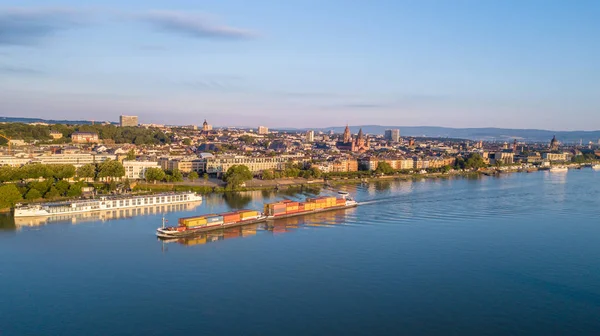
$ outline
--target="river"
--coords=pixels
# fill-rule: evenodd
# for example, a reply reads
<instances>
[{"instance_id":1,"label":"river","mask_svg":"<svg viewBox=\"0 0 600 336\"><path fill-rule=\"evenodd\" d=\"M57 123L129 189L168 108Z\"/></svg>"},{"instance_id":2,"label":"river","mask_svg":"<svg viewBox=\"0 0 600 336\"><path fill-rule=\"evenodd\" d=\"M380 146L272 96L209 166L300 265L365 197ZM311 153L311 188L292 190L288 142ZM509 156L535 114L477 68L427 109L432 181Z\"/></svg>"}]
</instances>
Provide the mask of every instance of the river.
<instances>
[{"instance_id":1,"label":"river","mask_svg":"<svg viewBox=\"0 0 600 336\"><path fill-rule=\"evenodd\" d=\"M504 335L597 334L600 329L600 183L600 172L585 169L566 173L535 172L486 177L383 182L339 187L351 193L362 205L357 208L220 231L185 240L163 242L155 238L155 228L161 225L162 209L143 210L138 213L110 214L45 223L28 221L15 223L10 217L0 219L0 335L333 335L417 334L438 335ZM286 198L299 200L316 193L335 194L331 189L278 192L261 192L209 196L200 204L171 209L163 214L173 226L179 217L238 208L261 209L264 202Z\"/></svg>"}]
</instances>

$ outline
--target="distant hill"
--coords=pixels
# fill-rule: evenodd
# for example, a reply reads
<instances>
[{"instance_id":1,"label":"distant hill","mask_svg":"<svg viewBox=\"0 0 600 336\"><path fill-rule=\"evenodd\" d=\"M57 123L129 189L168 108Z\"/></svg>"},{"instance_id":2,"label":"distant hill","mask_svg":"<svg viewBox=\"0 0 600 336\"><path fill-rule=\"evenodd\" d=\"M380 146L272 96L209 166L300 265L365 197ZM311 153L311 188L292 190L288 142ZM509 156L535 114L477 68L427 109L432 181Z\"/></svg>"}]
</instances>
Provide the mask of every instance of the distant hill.
<instances>
[{"instance_id":1,"label":"distant hill","mask_svg":"<svg viewBox=\"0 0 600 336\"><path fill-rule=\"evenodd\" d=\"M48 119L34 118L12 117L0 117L0 122L4 122L27 123L36 123L59 124L64 124L79 125L92 124L92 121L88 120L58 120ZM93 123L100 124L107 122L105 121L97 121L97 120ZM116 122L109 122L114 124Z\"/></svg>"},{"instance_id":2,"label":"distant hill","mask_svg":"<svg viewBox=\"0 0 600 336\"><path fill-rule=\"evenodd\" d=\"M401 136L428 137L437 138L458 138L475 140L494 141L511 141L516 138L518 141L537 142L549 142L555 134L560 143L577 143L581 140L585 144L590 141L597 143L600 138L600 130L596 131L557 131L533 129L480 128L454 128L422 126L390 126L368 125L350 126L351 133L357 133L361 127L366 134L384 134L385 130L390 129L399 129ZM331 130L337 133L343 133L345 126L341 127L329 127L314 130L327 132Z\"/></svg>"}]
</instances>

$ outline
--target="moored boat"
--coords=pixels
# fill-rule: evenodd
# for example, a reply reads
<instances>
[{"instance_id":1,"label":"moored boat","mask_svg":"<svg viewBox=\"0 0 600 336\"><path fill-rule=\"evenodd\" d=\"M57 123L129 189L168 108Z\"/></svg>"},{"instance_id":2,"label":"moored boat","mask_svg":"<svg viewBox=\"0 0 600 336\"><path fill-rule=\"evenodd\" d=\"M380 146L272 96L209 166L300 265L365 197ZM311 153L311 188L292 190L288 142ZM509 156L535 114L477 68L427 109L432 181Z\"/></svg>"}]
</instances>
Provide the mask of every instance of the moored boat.
<instances>
[{"instance_id":1,"label":"moored boat","mask_svg":"<svg viewBox=\"0 0 600 336\"><path fill-rule=\"evenodd\" d=\"M566 172L568 171L568 167L562 166L556 166L551 168L550 167L550 172Z\"/></svg>"},{"instance_id":2,"label":"moored boat","mask_svg":"<svg viewBox=\"0 0 600 336\"><path fill-rule=\"evenodd\" d=\"M163 226L157 229L157 236L166 239L190 236L203 232L217 229L263 222L267 220L266 216L254 210L240 210L237 211L219 214L207 214L199 216L180 218L177 226L166 227L163 218Z\"/></svg>"},{"instance_id":3,"label":"moored boat","mask_svg":"<svg viewBox=\"0 0 600 336\"><path fill-rule=\"evenodd\" d=\"M170 193L164 193L148 195L122 196L103 196L95 199L79 200L60 202L54 202L24 205L17 205L14 210L14 217L33 217L63 215L73 214L78 213L136 208L147 206L175 204L184 203L197 202L202 201L202 196L192 192L172 192Z\"/></svg>"},{"instance_id":4,"label":"moored boat","mask_svg":"<svg viewBox=\"0 0 600 336\"><path fill-rule=\"evenodd\" d=\"M594 170L600 170L600 164L595 164L590 167Z\"/></svg>"}]
</instances>

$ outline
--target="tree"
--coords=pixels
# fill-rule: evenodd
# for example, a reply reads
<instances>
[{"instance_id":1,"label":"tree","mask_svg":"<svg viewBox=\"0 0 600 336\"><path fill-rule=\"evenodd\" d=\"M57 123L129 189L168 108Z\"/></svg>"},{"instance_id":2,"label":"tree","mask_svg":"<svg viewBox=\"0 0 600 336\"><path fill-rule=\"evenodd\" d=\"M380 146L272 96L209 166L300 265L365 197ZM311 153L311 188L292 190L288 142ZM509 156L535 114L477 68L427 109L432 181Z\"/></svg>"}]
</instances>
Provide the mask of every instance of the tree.
<instances>
[{"instance_id":1,"label":"tree","mask_svg":"<svg viewBox=\"0 0 600 336\"><path fill-rule=\"evenodd\" d=\"M310 171L313 178L318 178L322 177L322 173L320 169L316 167L311 167L309 171Z\"/></svg>"},{"instance_id":2,"label":"tree","mask_svg":"<svg viewBox=\"0 0 600 336\"><path fill-rule=\"evenodd\" d=\"M234 189L238 187L244 183L244 182L252 179L253 175L247 166L243 165L232 165L227 171L223 177L223 179L227 184L229 188Z\"/></svg>"},{"instance_id":3,"label":"tree","mask_svg":"<svg viewBox=\"0 0 600 336\"><path fill-rule=\"evenodd\" d=\"M380 161L375 171L375 173L380 174L390 174L394 173L394 170L389 163L384 161Z\"/></svg>"},{"instance_id":4,"label":"tree","mask_svg":"<svg viewBox=\"0 0 600 336\"><path fill-rule=\"evenodd\" d=\"M58 165L52 165L51 168L52 175L54 178L59 180L66 179L74 177L76 173L76 168L72 165L65 164L62 164Z\"/></svg>"},{"instance_id":5,"label":"tree","mask_svg":"<svg viewBox=\"0 0 600 336\"><path fill-rule=\"evenodd\" d=\"M206 173L203 174L203 179L206 181L210 180L209 179L209 175Z\"/></svg>"},{"instance_id":6,"label":"tree","mask_svg":"<svg viewBox=\"0 0 600 336\"><path fill-rule=\"evenodd\" d=\"M165 179L166 175L163 169L150 167L145 170L145 180L148 182L153 182L160 181L164 179Z\"/></svg>"},{"instance_id":7,"label":"tree","mask_svg":"<svg viewBox=\"0 0 600 336\"><path fill-rule=\"evenodd\" d=\"M13 184L8 184L0 186L0 208L4 209L5 208L9 208L14 206L18 202L22 200L22 195L18 188Z\"/></svg>"},{"instance_id":8,"label":"tree","mask_svg":"<svg viewBox=\"0 0 600 336\"><path fill-rule=\"evenodd\" d=\"M14 168L9 166L3 166L1 167L0 168L0 182L16 181L19 180L18 173L17 169Z\"/></svg>"},{"instance_id":9,"label":"tree","mask_svg":"<svg viewBox=\"0 0 600 336\"><path fill-rule=\"evenodd\" d=\"M199 178L199 176L197 172L193 171L188 174L188 179L193 182L195 180Z\"/></svg>"},{"instance_id":10,"label":"tree","mask_svg":"<svg viewBox=\"0 0 600 336\"><path fill-rule=\"evenodd\" d=\"M263 180L272 180L274 179L274 175L272 170L263 170L261 174Z\"/></svg>"},{"instance_id":11,"label":"tree","mask_svg":"<svg viewBox=\"0 0 600 336\"><path fill-rule=\"evenodd\" d=\"M137 157L135 153L134 149L130 149L128 152L127 157L126 155L126 160L132 161L136 160Z\"/></svg>"},{"instance_id":12,"label":"tree","mask_svg":"<svg viewBox=\"0 0 600 336\"><path fill-rule=\"evenodd\" d=\"M42 197L42 194L36 189L32 188L26 193L25 198L26 199L31 201L34 200L38 199Z\"/></svg>"},{"instance_id":13,"label":"tree","mask_svg":"<svg viewBox=\"0 0 600 336\"><path fill-rule=\"evenodd\" d=\"M71 185L66 193L66 196L69 197L77 197L82 195L82 185L78 183Z\"/></svg>"},{"instance_id":14,"label":"tree","mask_svg":"<svg viewBox=\"0 0 600 336\"><path fill-rule=\"evenodd\" d=\"M77 169L77 176L80 178L94 178L96 173L96 169L95 165L91 164L87 164L82 166Z\"/></svg>"},{"instance_id":15,"label":"tree","mask_svg":"<svg viewBox=\"0 0 600 336\"><path fill-rule=\"evenodd\" d=\"M121 162L113 160L107 160L100 164L98 170L98 177L103 178L114 178L121 177L125 175L125 170Z\"/></svg>"},{"instance_id":16,"label":"tree","mask_svg":"<svg viewBox=\"0 0 600 336\"><path fill-rule=\"evenodd\" d=\"M484 161L482 157L477 153L473 153L471 154L470 154L465 162L465 164L464 168L467 169L476 169L480 168L485 167L487 166Z\"/></svg>"},{"instance_id":17,"label":"tree","mask_svg":"<svg viewBox=\"0 0 600 336\"><path fill-rule=\"evenodd\" d=\"M174 182L179 182L183 181L183 176L181 172L177 169L174 169L171 173L171 181Z\"/></svg>"},{"instance_id":18,"label":"tree","mask_svg":"<svg viewBox=\"0 0 600 336\"><path fill-rule=\"evenodd\" d=\"M64 180L61 180L55 183L55 187L58 191L61 196L66 196L67 192L68 191L70 187L70 183Z\"/></svg>"},{"instance_id":19,"label":"tree","mask_svg":"<svg viewBox=\"0 0 600 336\"><path fill-rule=\"evenodd\" d=\"M184 138L186 139L182 139L184 140L182 141L184 145L189 146L191 145L191 139L189 138Z\"/></svg>"},{"instance_id":20,"label":"tree","mask_svg":"<svg viewBox=\"0 0 600 336\"><path fill-rule=\"evenodd\" d=\"M52 186L49 191L45 194L44 193L44 198L49 199L53 199L61 196L60 195L60 194L56 187Z\"/></svg>"}]
</instances>

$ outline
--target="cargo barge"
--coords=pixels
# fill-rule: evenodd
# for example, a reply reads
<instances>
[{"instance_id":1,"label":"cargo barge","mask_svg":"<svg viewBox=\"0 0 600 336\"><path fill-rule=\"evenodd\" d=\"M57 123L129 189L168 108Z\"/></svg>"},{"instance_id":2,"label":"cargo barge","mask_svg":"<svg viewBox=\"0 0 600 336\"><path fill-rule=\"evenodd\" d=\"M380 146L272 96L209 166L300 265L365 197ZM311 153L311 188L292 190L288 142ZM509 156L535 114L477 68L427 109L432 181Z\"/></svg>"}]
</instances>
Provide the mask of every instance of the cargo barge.
<instances>
[{"instance_id":1,"label":"cargo barge","mask_svg":"<svg viewBox=\"0 0 600 336\"><path fill-rule=\"evenodd\" d=\"M157 229L157 236L166 239L192 236L199 233L218 229L264 222L268 219L266 216L254 210L241 210L237 211L219 214L209 214L200 216L180 218L177 226L165 227L165 222L163 217L163 227Z\"/></svg>"},{"instance_id":2,"label":"cargo barge","mask_svg":"<svg viewBox=\"0 0 600 336\"><path fill-rule=\"evenodd\" d=\"M265 204L263 214L253 210L242 210L220 214L210 214L192 217L180 218L177 226L165 227L165 222L163 218L163 226L157 229L157 236L161 238L168 239L192 236L204 232L225 228L244 225L260 223L269 220L273 220L324 212L350 208L358 206L358 203L351 198L347 192L339 192L337 197L329 197L307 198L305 202L296 202L289 200Z\"/></svg>"},{"instance_id":3,"label":"cargo barge","mask_svg":"<svg viewBox=\"0 0 600 336\"><path fill-rule=\"evenodd\" d=\"M350 208L358 206L358 203L351 198L347 192L338 192L339 197L329 197L307 198L305 202L297 202L286 200L274 203L265 204L263 214L269 219L273 219L286 218L336 210Z\"/></svg>"}]
</instances>

